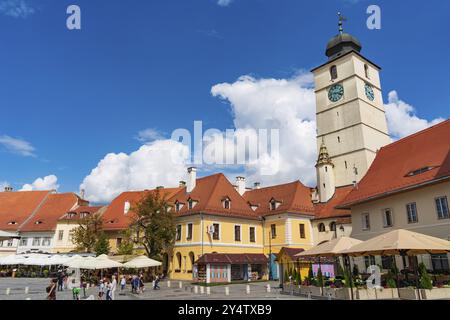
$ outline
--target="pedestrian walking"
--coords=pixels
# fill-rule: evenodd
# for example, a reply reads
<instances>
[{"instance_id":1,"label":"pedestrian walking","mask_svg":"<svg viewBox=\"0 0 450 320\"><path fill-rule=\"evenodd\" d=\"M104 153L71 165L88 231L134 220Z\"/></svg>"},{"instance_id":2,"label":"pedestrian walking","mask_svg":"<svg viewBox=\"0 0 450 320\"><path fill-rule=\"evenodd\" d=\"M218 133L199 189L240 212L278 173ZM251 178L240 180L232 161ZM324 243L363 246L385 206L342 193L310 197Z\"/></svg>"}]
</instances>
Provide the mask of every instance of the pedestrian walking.
<instances>
[{"instance_id":1,"label":"pedestrian walking","mask_svg":"<svg viewBox=\"0 0 450 320\"><path fill-rule=\"evenodd\" d=\"M57 279L52 279L49 286L46 288L47 296L47 300L56 300L57 283Z\"/></svg>"},{"instance_id":2,"label":"pedestrian walking","mask_svg":"<svg viewBox=\"0 0 450 320\"><path fill-rule=\"evenodd\" d=\"M117 284L116 275L114 275L112 276L111 289L111 300L115 300L115 292L117 288Z\"/></svg>"},{"instance_id":3,"label":"pedestrian walking","mask_svg":"<svg viewBox=\"0 0 450 320\"><path fill-rule=\"evenodd\" d=\"M104 280L100 280L98 288L98 299L101 300L102 300L104 295L105 289L105 285L103 281Z\"/></svg>"},{"instance_id":4,"label":"pedestrian walking","mask_svg":"<svg viewBox=\"0 0 450 320\"><path fill-rule=\"evenodd\" d=\"M159 284L160 280L158 275L157 274L154 281L154 285L153 289L156 290L160 290Z\"/></svg>"},{"instance_id":5,"label":"pedestrian walking","mask_svg":"<svg viewBox=\"0 0 450 320\"><path fill-rule=\"evenodd\" d=\"M124 275L122 275L120 283L121 291L122 294L125 289L126 285L126 279Z\"/></svg>"}]
</instances>

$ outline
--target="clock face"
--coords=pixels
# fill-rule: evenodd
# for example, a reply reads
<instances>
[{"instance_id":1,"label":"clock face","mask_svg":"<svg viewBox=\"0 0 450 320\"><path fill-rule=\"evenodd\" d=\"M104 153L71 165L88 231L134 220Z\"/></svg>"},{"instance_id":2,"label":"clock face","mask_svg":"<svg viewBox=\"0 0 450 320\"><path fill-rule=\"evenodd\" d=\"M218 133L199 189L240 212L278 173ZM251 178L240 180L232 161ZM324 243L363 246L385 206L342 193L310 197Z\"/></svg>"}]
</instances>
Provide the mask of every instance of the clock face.
<instances>
[{"instance_id":1,"label":"clock face","mask_svg":"<svg viewBox=\"0 0 450 320\"><path fill-rule=\"evenodd\" d=\"M335 84L329 89L328 93L328 97L330 101L335 102L339 101L343 96L344 92L344 89L342 85L340 84Z\"/></svg>"},{"instance_id":2,"label":"clock face","mask_svg":"<svg viewBox=\"0 0 450 320\"><path fill-rule=\"evenodd\" d=\"M371 85L370 85L366 83L365 86L365 93L367 97L370 101L374 101L375 97L374 95L374 91Z\"/></svg>"}]
</instances>

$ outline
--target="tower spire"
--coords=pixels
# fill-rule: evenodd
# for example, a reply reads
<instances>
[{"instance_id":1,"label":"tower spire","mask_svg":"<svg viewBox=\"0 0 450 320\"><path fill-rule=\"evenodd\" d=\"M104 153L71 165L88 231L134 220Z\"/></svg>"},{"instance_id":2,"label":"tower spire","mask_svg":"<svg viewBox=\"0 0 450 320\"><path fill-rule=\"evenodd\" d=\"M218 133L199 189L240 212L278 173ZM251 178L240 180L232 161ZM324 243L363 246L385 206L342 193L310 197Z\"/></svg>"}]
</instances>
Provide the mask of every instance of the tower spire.
<instances>
[{"instance_id":1,"label":"tower spire","mask_svg":"<svg viewBox=\"0 0 450 320\"><path fill-rule=\"evenodd\" d=\"M342 12L338 12L339 20L338 24L339 28L339 33L342 34L343 34L344 29L343 28L343 21L347 21L347 18L344 17L341 13Z\"/></svg>"}]
</instances>

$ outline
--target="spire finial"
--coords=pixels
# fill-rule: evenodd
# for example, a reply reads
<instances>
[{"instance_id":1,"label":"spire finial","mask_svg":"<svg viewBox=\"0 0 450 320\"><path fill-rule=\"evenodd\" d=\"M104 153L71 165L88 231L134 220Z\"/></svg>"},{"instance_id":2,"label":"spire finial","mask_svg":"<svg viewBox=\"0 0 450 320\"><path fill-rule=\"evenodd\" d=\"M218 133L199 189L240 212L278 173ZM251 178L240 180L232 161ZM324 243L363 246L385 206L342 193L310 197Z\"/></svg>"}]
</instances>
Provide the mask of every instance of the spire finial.
<instances>
[{"instance_id":1,"label":"spire finial","mask_svg":"<svg viewBox=\"0 0 450 320\"><path fill-rule=\"evenodd\" d=\"M339 33L342 34L343 34L343 21L347 21L347 19L340 13L342 12L338 12L339 20L339 24L338 22L339 28Z\"/></svg>"}]
</instances>

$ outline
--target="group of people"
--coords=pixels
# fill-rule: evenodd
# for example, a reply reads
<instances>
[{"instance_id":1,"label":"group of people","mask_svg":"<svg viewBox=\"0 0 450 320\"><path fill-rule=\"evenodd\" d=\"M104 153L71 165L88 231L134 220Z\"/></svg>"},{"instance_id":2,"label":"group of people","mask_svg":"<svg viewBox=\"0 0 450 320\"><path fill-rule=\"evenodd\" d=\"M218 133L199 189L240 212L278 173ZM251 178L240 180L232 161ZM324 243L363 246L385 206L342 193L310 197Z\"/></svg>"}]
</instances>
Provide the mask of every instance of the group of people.
<instances>
[{"instance_id":1,"label":"group of people","mask_svg":"<svg viewBox=\"0 0 450 320\"><path fill-rule=\"evenodd\" d=\"M117 282L116 275L113 275L111 279L112 280L107 279L106 277L104 278L99 281L98 290L98 299L102 301L105 296L105 300L115 300L115 292L117 288ZM126 277L122 276L120 284L121 285L121 290L123 290L122 288L124 288L125 284L125 278Z\"/></svg>"}]
</instances>

